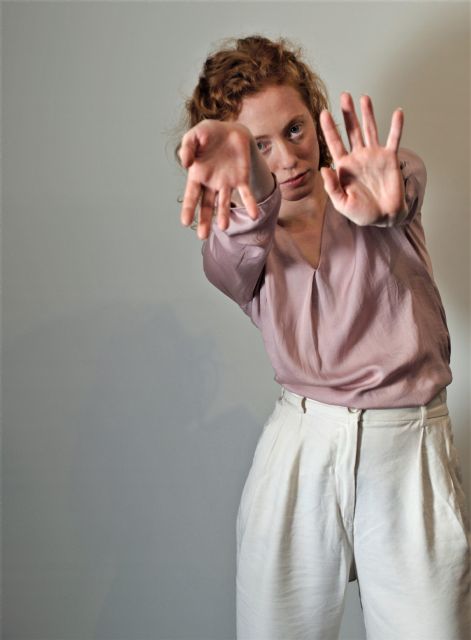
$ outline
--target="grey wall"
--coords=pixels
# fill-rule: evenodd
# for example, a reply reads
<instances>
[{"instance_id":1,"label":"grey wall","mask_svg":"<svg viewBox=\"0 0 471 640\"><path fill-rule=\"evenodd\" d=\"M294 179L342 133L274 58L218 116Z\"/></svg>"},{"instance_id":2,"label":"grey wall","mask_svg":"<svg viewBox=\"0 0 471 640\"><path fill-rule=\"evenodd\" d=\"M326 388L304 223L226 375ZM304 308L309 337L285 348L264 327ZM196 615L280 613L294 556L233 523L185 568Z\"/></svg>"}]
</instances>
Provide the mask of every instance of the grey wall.
<instances>
[{"instance_id":1,"label":"grey wall","mask_svg":"<svg viewBox=\"0 0 471 640\"><path fill-rule=\"evenodd\" d=\"M453 381L447 393L466 486L470 488L469 269L469 3L289 2L215 3L3 2L2 28L3 220L2 348L3 418L3 626L4 640L225 640L235 637L235 516L258 434L279 392L258 331L236 305L206 282L201 266L200 242L193 231L180 226L177 198L182 192L185 175L174 165L169 137L184 96L191 90L209 46L223 37L260 31L269 36L285 35L300 42L329 87L335 119L340 123L339 92L349 89L357 102L362 91L371 94L384 143L394 107L405 109L404 144L424 157L429 179L423 212L428 244L451 332ZM349 585L341 638L365 638L356 582Z\"/></svg>"}]
</instances>

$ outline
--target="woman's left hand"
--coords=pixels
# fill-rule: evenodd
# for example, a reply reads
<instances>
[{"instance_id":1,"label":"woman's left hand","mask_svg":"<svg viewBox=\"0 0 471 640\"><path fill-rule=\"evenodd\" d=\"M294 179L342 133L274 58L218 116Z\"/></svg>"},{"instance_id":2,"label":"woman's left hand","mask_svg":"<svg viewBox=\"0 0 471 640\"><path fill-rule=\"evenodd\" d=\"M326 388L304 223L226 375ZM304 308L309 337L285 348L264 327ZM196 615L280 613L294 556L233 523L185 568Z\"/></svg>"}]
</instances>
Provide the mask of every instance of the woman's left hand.
<instances>
[{"instance_id":1,"label":"woman's left hand","mask_svg":"<svg viewBox=\"0 0 471 640\"><path fill-rule=\"evenodd\" d=\"M403 109L396 109L393 114L388 138L385 146L379 145L378 134L371 99L365 95L361 96L360 101L364 134L364 140L352 98L348 91L341 94L341 105L351 149L350 153L346 150L331 114L328 110L323 110L320 115L320 123L327 144L335 164L335 170L324 167L320 169L324 182L324 187L337 210L358 225L392 226L406 215L407 209L403 177L399 166L398 151L404 120Z\"/></svg>"}]
</instances>

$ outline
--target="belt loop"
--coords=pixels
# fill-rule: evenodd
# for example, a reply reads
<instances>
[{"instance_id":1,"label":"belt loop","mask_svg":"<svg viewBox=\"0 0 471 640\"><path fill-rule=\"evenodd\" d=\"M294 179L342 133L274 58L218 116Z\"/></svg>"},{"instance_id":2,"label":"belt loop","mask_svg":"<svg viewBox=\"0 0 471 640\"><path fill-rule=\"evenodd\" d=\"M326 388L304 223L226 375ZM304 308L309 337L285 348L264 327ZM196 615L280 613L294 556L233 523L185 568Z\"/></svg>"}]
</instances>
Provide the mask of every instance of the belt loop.
<instances>
[{"instance_id":1,"label":"belt loop","mask_svg":"<svg viewBox=\"0 0 471 640\"><path fill-rule=\"evenodd\" d=\"M301 401L301 406L303 410L303 413L306 413L306 397L303 397Z\"/></svg>"},{"instance_id":2,"label":"belt loop","mask_svg":"<svg viewBox=\"0 0 471 640\"><path fill-rule=\"evenodd\" d=\"M421 405L420 407L421 413L421 421L420 426L422 427L426 426L425 425L427 414L426 407L425 405Z\"/></svg>"}]
</instances>

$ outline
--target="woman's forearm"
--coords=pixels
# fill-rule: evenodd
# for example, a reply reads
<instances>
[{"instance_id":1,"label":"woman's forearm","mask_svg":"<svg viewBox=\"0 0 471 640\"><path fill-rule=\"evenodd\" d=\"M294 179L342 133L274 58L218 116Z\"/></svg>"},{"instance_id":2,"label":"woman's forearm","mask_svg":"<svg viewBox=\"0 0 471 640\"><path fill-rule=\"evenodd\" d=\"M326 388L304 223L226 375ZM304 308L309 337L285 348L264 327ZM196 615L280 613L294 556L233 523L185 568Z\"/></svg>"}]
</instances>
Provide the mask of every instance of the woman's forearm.
<instances>
[{"instance_id":1,"label":"woman's forearm","mask_svg":"<svg viewBox=\"0 0 471 640\"><path fill-rule=\"evenodd\" d=\"M275 184L273 176L266 162L257 147L255 140L252 138L250 142L250 159L251 163L250 172L249 185L257 203L263 202L274 190ZM242 202L238 190L234 190L231 198L237 206L242 206Z\"/></svg>"}]
</instances>

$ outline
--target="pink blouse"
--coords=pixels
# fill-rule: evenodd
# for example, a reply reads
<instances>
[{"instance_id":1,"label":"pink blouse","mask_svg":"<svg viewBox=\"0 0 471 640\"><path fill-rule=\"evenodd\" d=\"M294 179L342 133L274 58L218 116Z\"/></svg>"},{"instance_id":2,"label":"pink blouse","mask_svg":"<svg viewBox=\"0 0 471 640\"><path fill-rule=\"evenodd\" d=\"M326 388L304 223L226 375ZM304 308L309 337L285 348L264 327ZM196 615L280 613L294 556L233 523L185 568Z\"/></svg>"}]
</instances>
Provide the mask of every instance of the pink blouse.
<instances>
[{"instance_id":1,"label":"pink blouse","mask_svg":"<svg viewBox=\"0 0 471 640\"><path fill-rule=\"evenodd\" d=\"M323 402L357 408L380 408L424 405L453 380L450 364L450 340L444 308L434 278L421 221L421 210L426 184L426 169L420 157L408 149L400 148L399 153L409 213L402 223L392 227L358 226L336 210L331 201L327 200L321 239L320 261L316 270L306 261L288 232L277 221L282 197L278 185L266 200L259 204L259 217L252 221L244 207L232 207L230 226L223 232L213 219L211 235L202 244L203 268L209 281L238 304L260 331L278 383L290 391Z\"/></svg>"}]
</instances>

